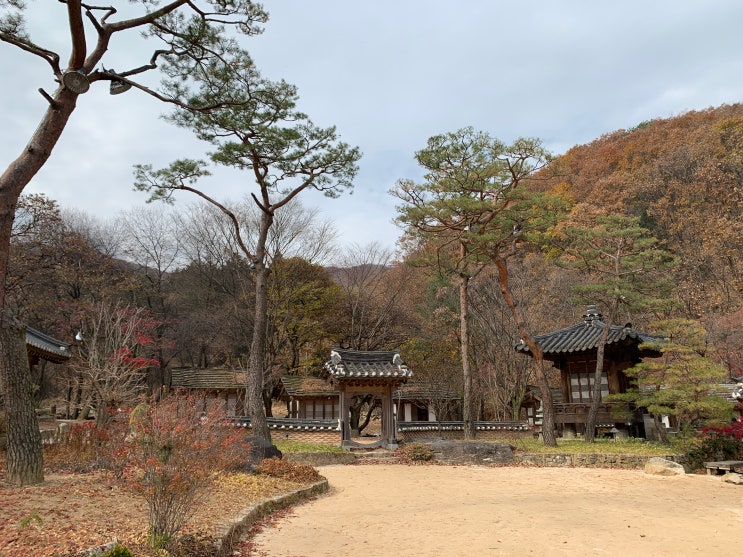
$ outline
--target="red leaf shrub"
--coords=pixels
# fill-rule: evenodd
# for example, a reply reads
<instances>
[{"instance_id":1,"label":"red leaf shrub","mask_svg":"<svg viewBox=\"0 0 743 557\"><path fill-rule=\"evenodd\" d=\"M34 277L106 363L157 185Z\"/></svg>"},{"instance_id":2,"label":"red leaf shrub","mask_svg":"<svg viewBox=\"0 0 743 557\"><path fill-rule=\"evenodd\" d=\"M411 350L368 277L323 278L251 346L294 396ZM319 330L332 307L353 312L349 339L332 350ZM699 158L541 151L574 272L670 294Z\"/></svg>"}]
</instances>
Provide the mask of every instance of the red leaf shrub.
<instances>
[{"instance_id":1,"label":"red leaf shrub","mask_svg":"<svg viewBox=\"0 0 743 557\"><path fill-rule=\"evenodd\" d=\"M151 542L157 547L172 545L178 532L205 496L216 475L221 471L234 469L244 464L249 448L242 430L231 428L226 425L224 408L214 405L207 414L199 411L201 403L192 396L176 394L155 403L140 405L131 412L130 435L118 454L125 461L124 477L131 489L147 500Z\"/></svg>"}]
</instances>

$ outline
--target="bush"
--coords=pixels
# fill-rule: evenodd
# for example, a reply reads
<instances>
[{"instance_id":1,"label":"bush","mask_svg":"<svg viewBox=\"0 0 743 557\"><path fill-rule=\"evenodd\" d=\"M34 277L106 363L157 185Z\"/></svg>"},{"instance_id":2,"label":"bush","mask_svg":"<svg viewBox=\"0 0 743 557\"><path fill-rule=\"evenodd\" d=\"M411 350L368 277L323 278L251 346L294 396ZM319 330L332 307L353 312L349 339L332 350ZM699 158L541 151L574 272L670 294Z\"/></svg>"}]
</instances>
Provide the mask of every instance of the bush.
<instances>
[{"instance_id":1,"label":"bush","mask_svg":"<svg viewBox=\"0 0 743 557\"><path fill-rule=\"evenodd\" d=\"M302 465L283 460L276 458L262 459L258 465L256 471L257 473L303 483L307 483L321 480L323 478L316 469L309 465Z\"/></svg>"},{"instance_id":2,"label":"bush","mask_svg":"<svg viewBox=\"0 0 743 557\"><path fill-rule=\"evenodd\" d=\"M120 476L123 466L116 454L123 444L128 431L125 420L115 419L108 423L106 427L99 427L92 421L83 421L71 423L63 435L58 435L54 443L44 447L44 457L45 465L55 470L59 470L75 472L89 472L93 470L109 470Z\"/></svg>"},{"instance_id":3,"label":"bush","mask_svg":"<svg viewBox=\"0 0 743 557\"><path fill-rule=\"evenodd\" d=\"M416 442L403 445L395 451L395 455L399 457L404 462L427 462L433 459L433 452L428 446L422 443L414 443Z\"/></svg>"},{"instance_id":4,"label":"bush","mask_svg":"<svg viewBox=\"0 0 743 557\"><path fill-rule=\"evenodd\" d=\"M704 469L704 462L728 460L743 460L743 423L735 422L720 428L705 428L700 436L692 440L685 454L687 467L692 471Z\"/></svg>"},{"instance_id":5,"label":"bush","mask_svg":"<svg viewBox=\"0 0 743 557\"><path fill-rule=\"evenodd\" d=\"M139 407L132 412L131 433L118 455L126 462L123 476L132 490L145 498L148 506L149 542L155 548L175 547L176 535L206 495L218 472L236 468L249 451L243 430L230 428L226 424L223 408L214 407L208 414L202 416L197 399L190 396L172 395L156 403Z\"/></svg>"},{"instance_id":6,"label":"bush","mask_svg":"<svg viewBox=\"0 0 743 557\"><path fill-rule=\"evenodd\" d=\"M124 546L116 545L115 547L105 553L104 553L103 557L135 557L133 553L129 549Z\"/></svg>"}]
</instances>

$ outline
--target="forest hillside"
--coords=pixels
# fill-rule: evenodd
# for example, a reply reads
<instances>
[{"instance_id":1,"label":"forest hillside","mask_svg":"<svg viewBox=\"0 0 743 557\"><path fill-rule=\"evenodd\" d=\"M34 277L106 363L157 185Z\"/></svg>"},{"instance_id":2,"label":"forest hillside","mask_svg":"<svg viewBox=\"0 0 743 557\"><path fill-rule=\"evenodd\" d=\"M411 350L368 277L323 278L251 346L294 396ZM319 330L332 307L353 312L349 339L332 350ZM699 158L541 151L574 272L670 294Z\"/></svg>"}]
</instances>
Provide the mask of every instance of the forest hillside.
<instances>
[{"instance_id":1,"label":"forest hillside","mask_svg":"<svg viewBox=\"0 0 743 557\"><path fill-rule=\"evenodd\" d=\"M730 359L737 360L730 371L740 373L740 347L743 343L743 196L743 103L685 113L671 118L646 121L631 129L615 131L584 145L576 146L555 160L553 165L539 176L533 185L542 190L561 188L573 199L608 214L619 213L640 217L642 224L664 243L666 248L681 259L675 279L684 317L701 320L721 350L727 345Z\"/></svg>"}]
</instances>

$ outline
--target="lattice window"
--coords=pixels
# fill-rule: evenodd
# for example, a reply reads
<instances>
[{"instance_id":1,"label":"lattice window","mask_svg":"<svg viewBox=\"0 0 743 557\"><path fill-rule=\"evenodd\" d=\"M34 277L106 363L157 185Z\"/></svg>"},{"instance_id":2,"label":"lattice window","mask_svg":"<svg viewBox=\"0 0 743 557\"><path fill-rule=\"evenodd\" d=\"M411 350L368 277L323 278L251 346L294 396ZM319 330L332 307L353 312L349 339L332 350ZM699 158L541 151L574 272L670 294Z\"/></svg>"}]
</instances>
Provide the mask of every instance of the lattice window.
<instances>
[{"instance_id":1,"label":"lattice window","mask_svg":"<svg viewBox=\"0 0 743 557\"><path fill-rule=\"evenodd\" d=\"M583 361L574 361L569 363L570 402L575 403L590 403L592 398L596 360L585 360ZM607 371L603 371L601 381L601 392L602 398L609 394Z\"/></svg>"}]
</instances>

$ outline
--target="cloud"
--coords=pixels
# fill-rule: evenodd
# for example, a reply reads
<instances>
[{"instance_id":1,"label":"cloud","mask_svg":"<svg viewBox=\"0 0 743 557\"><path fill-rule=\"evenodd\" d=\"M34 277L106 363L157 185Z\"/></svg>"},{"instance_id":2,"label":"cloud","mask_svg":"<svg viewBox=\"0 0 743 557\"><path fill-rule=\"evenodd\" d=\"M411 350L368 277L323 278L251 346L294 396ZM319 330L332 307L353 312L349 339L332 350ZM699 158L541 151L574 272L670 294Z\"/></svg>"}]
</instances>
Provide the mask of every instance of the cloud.
<instances>
[{"instance_id":1,"label":"cloud","mask_svg":"<svg viewBox=\"0 0 743 557\"><path fill-rule=\"evenodd\" d=\"M555 154L617 129L631 127L643 121L740 101L743 96L743 63L739 55L739 22L743 20L743 4L735 0L671 0L608 2L535 0L527 3L474 0L454 4L440 0L353 2L344 0L264 2L272 16L263 35L245 40L262 73L273 79L284 79L299 86L300 106L320 126L336 125L344 141L360 147L364 155L353 195L331 200L318 195L304 197L337 223L342 240L356 244L377 241L392 247L401 232L394 226L395 200L386 193L399 178L421 179L413 157L430 136L470 125L508 142L520 136L540 137ZM43 191L64 205L77 207L104 217L143 203L143 194L131 192L132 164L150 162L159 167L180 156L203 157L210 147L158 118L165 108L133 91L112 98L101 87L80 97L79 107L47 165L34 180L27 191ZM11 80L0 92L4 112L0 132L0 162L7 164L20 153L46 107L36 89L54 86L46 66L3 43L0 70ZM35 32L67 55L63 11L32 3ZM106 67L124 68L149 55L141 40L134 36L112 44ZM248 193L249 180L227 173L205 184L218 198L237 199Z\"/></svg>"}]
</instances>

